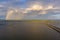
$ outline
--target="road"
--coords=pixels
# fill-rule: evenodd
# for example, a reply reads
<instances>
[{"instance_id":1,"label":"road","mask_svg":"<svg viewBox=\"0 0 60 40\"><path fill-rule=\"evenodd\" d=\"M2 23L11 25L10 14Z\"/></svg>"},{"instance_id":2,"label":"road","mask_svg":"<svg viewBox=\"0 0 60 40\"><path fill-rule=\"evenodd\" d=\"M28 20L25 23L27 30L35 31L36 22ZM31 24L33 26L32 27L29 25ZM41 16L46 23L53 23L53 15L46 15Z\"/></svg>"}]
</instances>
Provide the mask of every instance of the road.
<instances>
[{"instance_id":1,"label":"road","mask_svg":"<svg viewBox=\"0 0 60 40\"><path fill-rule=\"evenodd\" d=\"M27 40L28 39L28 40L60 40L60 33L50 27L49 27L49 25L47 25L48 24L42 21L39 22L19 21L18 22L11 22L11 21L10 22L3 23L3 25L2 24L0 25L0 39L5 40L5 39L8 39L9 40L10 39L10 40L19 40L20 39L20 40L23 40L24 39L24 40L26 39ZM1 22L0 23L1 23Z\"/></svg>"}]
</instances>

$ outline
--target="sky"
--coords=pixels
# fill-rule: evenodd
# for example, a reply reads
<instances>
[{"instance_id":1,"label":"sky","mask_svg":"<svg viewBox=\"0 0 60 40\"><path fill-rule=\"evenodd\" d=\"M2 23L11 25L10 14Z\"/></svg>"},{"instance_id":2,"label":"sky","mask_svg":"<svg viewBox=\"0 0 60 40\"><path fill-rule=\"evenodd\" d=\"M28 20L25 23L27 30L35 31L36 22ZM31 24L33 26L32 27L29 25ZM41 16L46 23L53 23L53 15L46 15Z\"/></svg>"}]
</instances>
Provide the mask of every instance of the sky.
<instances>
[{"instance_id":1,"label":"sky","mask_svg":"<svg viewBox=\"0 0 60 40\"><path fill-rule=\"evenodd\" d=\"M0 0L0 19L9 20L16 20L29 19L51 19L55 20L56 19L60 19L60 0Z\"/></svg>"}]
</instances>

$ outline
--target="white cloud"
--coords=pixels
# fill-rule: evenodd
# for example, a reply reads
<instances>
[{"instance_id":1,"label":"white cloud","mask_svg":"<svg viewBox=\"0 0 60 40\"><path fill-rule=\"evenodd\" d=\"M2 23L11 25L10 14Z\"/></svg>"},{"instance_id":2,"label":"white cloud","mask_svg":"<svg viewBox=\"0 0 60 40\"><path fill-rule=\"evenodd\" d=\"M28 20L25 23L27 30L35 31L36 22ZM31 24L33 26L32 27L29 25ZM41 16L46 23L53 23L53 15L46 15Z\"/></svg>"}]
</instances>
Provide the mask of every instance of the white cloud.
<instances>
[{"instance_id":1,"label":"white cloud","mask_svg":"<svg viewBox=\"0 0 60 40\"><path fill-rule=\"evenodd\" d=\"M0 5L0 7L5 7L2 5Z\"/></svg>"},{"instance_id":2,"label":"white cloud","mask_svg":"<svg viewBox=\"0 0 60 40\"><path fill-rule=\"evenodd\" d=\"M22 11L24 10L16 9L9 9L7 13L6 20L21 20L22 19L24 15Z\"/></svg>"},{"instance_id":3,"label":"white cloud","mask_svg":"<svg viewBox=\"0 0 60 40\"><path fill-rule=\"evenodd\" d=\"M60 14L55 14L57 15L52 15L47 18L49 19L60 19Z\"/></svg>"},{"instance_id":4,"label":"white cloud","mask_svg":"<svg viewBox=\"0 0 60 40\"><path fill-rule=\"evenodd\" d=\"M27 7L29 8L12 8L8 10L6 18L8 20L20 20L24 19L24 16L28 17L32 17L30 18L35 17L37 17L39 15L45 15L51 12L54 12L55 13L59 11L60 11L60 9L58 7L54 7L54 5L49 5L45 7L43 5L35 4L31 4L32 6ZM52 16L48 16L49 19L56 19L54 18L58 19L58 17L54 16L50 17ZM44 17L46 16L42 16L42 18ZM11 9L12 9L12 10L11 11ZM51 15L52 15L52 14L51 13ZM30 16L28 16L28 15L29 15ZM60 13L60 12L59 12L59 13Z\"/></svg>"},{"instance_id":5,"label":"white cloud","mask_svg":"<svg viewBox=\"0 0 60 40\"><path fill-rule=\"evenodd\" d=\"M25 4L23 4L24 2L23 1L25 0L10 0L8 2L6 1L0 3L0 7L4 7L0 9L0 15L3 15L3 14L8 16L6 16L7 20L9 18L11 19L12 18L12 19L16 19L17 18L17 19L21 19L24 18L24 14L25 16L28 17L28 15L31 16L31 19L32 17L36 17L37 15L45 15L48 14L48 16L50 16L49 13L51 13L51 15L54 13L58 14L57 13L60 13L60 6L55 6L60 4L52 3L52 2L49 3L49 2L47 2L47 0L27 0L27 2ZM7 10L8 9L9 12L7 14L5 14L6 13L6 11L3 13L3 10ZM14 10L11 10L7 8L9 8L12 7L12 9L14 9ZM19 6L16 5L18 4L18 1L19 3L21 2L21 4L19 4ZM14 15L16 14L17 16L15 16L12 18L13 15L13 13ZM42 16L42 17L45 17L45 16ZM59 3L57 2L57 3ZM16 7L14 8L14 7ZM3 9L1 10L1 9ZM15 17L17 17L15 18ZM23 3L22 2L23 2ZM17 4L16 4L17 3ZM22 4L22 5L21 4ZM19 8L18 8L19 7ZM4 9L5 8L5 9ZM18 9L17 8L18 8ZM16 13L15 13L16 12ZM51 13L52 12L52 13ZM15 14L14 13L15 13ZM12 16L11 16L12 15ZM41 17L41 16L40 17Z\"/></svg>"}]
</instances>

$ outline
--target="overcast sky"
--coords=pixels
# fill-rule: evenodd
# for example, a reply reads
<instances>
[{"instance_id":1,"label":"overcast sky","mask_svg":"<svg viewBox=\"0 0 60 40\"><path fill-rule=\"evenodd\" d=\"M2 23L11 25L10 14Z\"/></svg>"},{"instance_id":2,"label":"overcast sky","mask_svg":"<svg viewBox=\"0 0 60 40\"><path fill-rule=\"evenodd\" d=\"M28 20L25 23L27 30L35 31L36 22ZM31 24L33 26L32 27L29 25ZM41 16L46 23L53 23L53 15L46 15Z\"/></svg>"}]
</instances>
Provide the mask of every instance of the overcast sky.
<instances>
[{"instance_id":1,"label":"overcast sky","mask_svg":"<svg viewBox=\"0 0 60 40\"><path fill-rule=\"evenodd\" d=\"M8 20L13 19L15 20L16 18L17 20L20 19L60 19L60 0L0 0L0 19L10 19Z\"/></svg>"}]
</instances>

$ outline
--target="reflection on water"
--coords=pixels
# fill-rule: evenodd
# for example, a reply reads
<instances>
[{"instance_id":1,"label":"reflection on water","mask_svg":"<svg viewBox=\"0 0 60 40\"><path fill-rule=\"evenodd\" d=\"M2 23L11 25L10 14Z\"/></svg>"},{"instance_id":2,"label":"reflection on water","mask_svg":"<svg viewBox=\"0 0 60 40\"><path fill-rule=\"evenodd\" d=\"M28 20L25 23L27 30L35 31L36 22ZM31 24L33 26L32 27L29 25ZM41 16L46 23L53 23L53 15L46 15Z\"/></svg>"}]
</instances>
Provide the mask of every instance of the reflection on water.
<instances>
[{"instance_id":1,"label":"reflection on water","mask_svg":"<svg viewBox=\"0 0 60 40\"><path fill-rule=\"evenodd\" d=\"M53 29L49 29L46 24L47 22L48 24L48 21L44 21L40 20L36 21L33 20L29 21L3 21L5 22L1 21L0 22L1 24L2 22L2 26L0 25L1 26L0 29L0 39L6 39L15 40L16 38L16 40L20 39L24 40L22 39L26 40L24 39L28 40L26 39L31 40L39 40L37 39L42 40L59 40L60 38L60 34L54 30Z\"/></svg>"}]
</instances>

